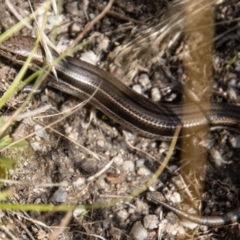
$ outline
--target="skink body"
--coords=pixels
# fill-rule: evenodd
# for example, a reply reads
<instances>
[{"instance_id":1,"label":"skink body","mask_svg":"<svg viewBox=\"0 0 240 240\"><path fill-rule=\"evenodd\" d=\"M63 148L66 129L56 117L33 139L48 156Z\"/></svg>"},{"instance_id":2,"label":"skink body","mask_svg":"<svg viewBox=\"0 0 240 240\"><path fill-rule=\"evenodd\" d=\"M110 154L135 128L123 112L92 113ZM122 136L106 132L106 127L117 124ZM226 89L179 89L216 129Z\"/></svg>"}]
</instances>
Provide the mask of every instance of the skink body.
<instances>
[{"instance_id":1,"label":"skink body","mask_svg":"<svg viewBox=\"0 0 240 240\"><path fill-rule=\"evenodd\" d=\"M52 78L49 85L74 96L81 99L90 99L90 102L108 116L125 128L150 138L169 140L172 136L177 126L194 131L208 124L215 126L229 127L233 129L240 129L240 107L231 104L215 103L211 103L210 108L208 103L182 105L170 104L157 104L130 89L112 76L112 75L90 64L71 57L66 57L65 59L58 62L54 65L58 76L58 80ZM13 37L0 44L0 54L16 63L23 64L26 60L34 46L35 42L35 38L19 36L20 37ZM203 218L187 214L167 204L157 200L154 194L147 199L160 203L177 214L194 222L201 224L213 226L217 226L236 221L239 216L240 210L238 209L221 217L212 217ZM32 64L28 67L34 71L41 68L45 61L45 56L43 50L40 45L34 54ZM58 57L54 52L54 57ZM184 113L181 111L184 107Z\"/></svg>"},{"instance_id":2,"label":"skink body","mask_svg":"<svg viewBox=\"0 0 240 240\"><path fill-rule=\"evenodd\" d=\"M168 140L172 137L177 126L180 126L193 132L209 123L213 126L217 126L230 127L237 130L240 126L240 107L234 105L219 103L211 103L210 108L208 103L182 105L180 104L157 104L145 97L135 92L108 73L92 65L72 57L65 57L65 59L54 64L59 80L52 79L49 83L49 85L56 88L82 99L91 99L90 102L108 116L118 123L124 128L150 138ZM9 39L0 44L0 55L20 64L23 64L33 48L35 43L35 39L30 37L17 36ZM39 46L33 57L33 63L28 67L34 70L42 67L45 61L45 57L43 49ZM58 57L54 52L54 57ZM184 114L182 110L184 106Z\"/></svg>"}]
</instances>

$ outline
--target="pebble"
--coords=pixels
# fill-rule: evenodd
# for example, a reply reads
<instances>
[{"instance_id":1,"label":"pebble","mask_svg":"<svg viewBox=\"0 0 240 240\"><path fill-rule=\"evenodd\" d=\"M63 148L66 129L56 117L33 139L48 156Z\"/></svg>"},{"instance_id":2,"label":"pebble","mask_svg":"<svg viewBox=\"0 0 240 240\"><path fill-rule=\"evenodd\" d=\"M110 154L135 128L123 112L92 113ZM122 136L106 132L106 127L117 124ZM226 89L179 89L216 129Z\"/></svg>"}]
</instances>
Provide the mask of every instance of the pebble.
<instances>
[{"instance_id":1,"label":"pebble","mask_svg":"<svg viewBox=\"0 0 240 240\"><path fill-rule=\"evenodd\" d=\"M116 218L121 222L119 223L123 223L128 217L129 216L128 212L124 209L123 209L119 211L118 211L116 215Z\"/></svg>"},{"instance_id":2,"label":"pebble","mask_svg":"<svg viewBox=\"0 0 240 240\"><path fill-rule=\"evenodd\" d=\"M229 98L231 101L236 102L238 97L238 94L235 87L229 87L227 91Z\"/></svg>"},{"instance_id":3,"label":"pebble","mask_svg":"<svg viewBox=\"0 0 240 240\"><path fill-rule=\"evenodd\" d=\"M216 68L219 67L220 59L217 55L214 59L214 64Z\"/></svg>"},{"instance_id":4,"label":"pebble","mask_svg":"<svg viewBox=\"0 0 240 240\"><path fill-rule=\"evenodd\" d=\"M97 53L98 52L104 52L108 51L110 43L109 39L105 36L104 35L100 35L98 39Z\"/></svg>"},{"instance_id":5,"label":"pebble","mask_svg":"<svg viewBox=\"0 0 240 240\"><path fill-rule=\"evenodd\" d=\"M129 234L131 238L132 237L135 240L145 240L147 238L148 234L147 230L145 229L140 221L136 221L138 222L135 222Z\"/></svg>"},{"instance_id":6,"label":"pebble","mask_svg":"<svg viewBox=\"0 0 240 240\"><path fill-rule=\"evenodd\" d=\"M180 203L182 200L181 195L179 193L175 192L174 192L169 199L171 202L176 203Z\"/></svg>"},{"instance_id":7,"label":"pebble","mask_svg":"<svg viewBox=\"0 0 240 240\"><path fill-rule=\"evenodd\" d=\"M140 94L142 94L142 90L141 85L137 84L135 84L132 88L134 91Z\"/></svg>"},{"instance_id":8,"label":"pebble","mask_svg":"<svg viewBox=\"0 0 240 240\"><path fill-rule=\"evenodd\" d=\"M144 166L145 160L141 159L137 160L135 164L137 165L135 166L139 168Z\"/></svg>"},{"instance_id":9,"label":"pebble","mask_svg":"<svg viewBox=\"0 0 240 240\"><path fill-rule=\"evenodd\" d=\"M140 175L143 176L147 176L151 175L151 171L150 171L145 167L140 167L137 172L139 176Z\"/></svg>"},{"instance_id":10,"label":"pebble","mask_svg":"<svg viewBox=\"0 0 240 240\"><path fill-rule=\"evenodd\" d=\"M142 212L140 213L146 215L149 213L149 205L146 203L138 199L136 199L136 201L135 205L138 212Z\"/></svg>"},{"instance_id":11,"label":"pebble","mask_svg":"<svg viewBox=\"0 0 240 240\"><path fill-rule=\"evenodd\" d=\"M75 187L76 186L80 186L80 187L84 185L86 181L86 178L80 177L73 183Z\"/></svg>"},{"instance_id":12,"label":"pebble","mask_svg":"<svg viewBox=\"0 0 240 240\"><path fill-rule=\"evenodd\" d=\"M67 13L69 13L73 15L77 15L79 13L78 8L78 2L76 1L74 2L66 3L65 5L65 9Z\"/></svg>"},{"instance_id":13,"label":"pebble","mask_svg":"<svg viewBox=\"0 0 240 240\"><path fill-rule=\"evenodd\" d=\"M232 147L235 148L240 148L240 136L239 135L237 136L233 136L229 137L229 141Z\"/></svg>"},{"instance_id":14,"label":"pebble","mask_svg":"<svg viewBox=\"0 0 240 240\"><path fill-rule=\"evenodd\" d=\"M139 78L139 82L142 86L144 89L145 90L149 89L151 86L151 82L148 75L144 73L140 75Z\"/></svg>"},{"instance_id":15,"label":"pebble","mask_svg":"<svg viewBox=\"0 0 240 240\"><path fill-rule=\"evenodd\" d=\"M235 71L240 72L240 60L236 60L234 64L235 66Z\"/></svg>"},{"instance_id":16,"label":"pebble","mask_svg":"<svg viewBox=\"0 0 240 240\"><path fill-rule=\"evenodd\" d=\"M216 149L212 148L210 151L210 153L213 159L214 159L214 163L218 166L222 166L220 165L225 164L227 163L224 159L222 154Z\"/></svg>"},{"instance_id":17,"label":"pebble","mask_svg":"<svg viewBox=\"0 0 240 240\"><path fill-rule=\"evenodd\" d=\"M50 199L51 202L58 203L62 203L66 202L67 195L66 191L62 188L59 188L58 190L54 192L54 193Z\"/></svg>"},{"instance_id":18,"label":"pebble","mask_svg":"<svg viewBox=\"0 0 240 240\"><path fill-rule=\"evenodd\" d=\"M47 141L49 141L49 136L43 127L39 125L36 125L34 128L36 133L36 137L37 136L46 140Z\"/></svg>"},{"instance_id":19,"label":"pebble","mask_svg":"<svg viewBox=\"0 0 240 240\"><path fill-rule=\"evenodd\" d=\"M121 166L123 163L123 158L120 156L116 156L112 158L112 159L117 166Z\"/></svg>"},{"instance_id":20,"label":"pebble","mask_svg":"<svg viewBox=\"0 0 240 240\"><path fill-rule=\"evenodd\" d=\"M85 158L87 159L83 159L79 164L79 165L81 172L83 172L87 174L93 174L97 172L98 171L98 167L97 160L94 158Z\"/></svg>"},{"instance_id":21,"label":"pebble","mask_svg":"<svg viewBox=\"0 0 240 240\"><path fill-rule=\"evenodd\" d=\"M81 56L81 60L89 63L93 65L96 65L99 60L100 60L99 57L100 56L97 56L94 52L89 50L90 51L84 52Z\"/></svg>"},{"instance_id":22,"label":"pebble","mask_svg":"<svg viewBox=\"0 0 240 240\"><path fill-rule=\"evenodd\" d=\"M102 150L104 148L105 144L105 140L104 139L100 139L98 140L97 141L97 146L101 148Z\"/></svg>"},{"instance_id":23,"label":"pebble","mask_svg":"<svg viewBox=\"0 0 240 240\"><path fill-rule=\"evenodd\" d=\"M134 171L135 167L133 162L131 161L124 161L123 166L124 173L125 172L130 172Z\"/></svg>"},{"instance_id":24,"label":"pebble","mask_svg":"<svg viewBox=\"0 0 240 240\"><path fill-rule=\"evenodd\" d=\"M155 215L148 215L144 217L143 222L144 227L148 229L152 229L150 230L158 228L159 220L157 216Z\"/></svg>"},{"instance_id":25,"label":"pebble","mask_svg":"<svg viewBox=\"0 0 240 240\"><path fill-rule=\"evenodd\" d=\"M78 208L73 211L73 216L75 217L79 217L77 216L83 215L87 212L85 208Z\"/></svg>"},{"instance_id":26,"label":"pebble","mask_svg":"<svg viewBox=\"0 0 240 240\"><path fill-rule=\"evenodd\" d=\"M36 141L32 143L31 142L31 147L32 147L34 151L38 151L42 150L42 147L40 143Z\"/></svg>"},{"instance_id":27,"label":"pebble","mask_svg":"<svg viewBox=\"0 0 240 240\"><path fill-rule=\"evenodd\" d=\"M159 89L155 87L151 89L151 99L155 102L159 102L161 99L161 94Z\"/></svg>"},{"instance_id":28,"label":"pebble","mask_svg":"<svg viewBox=\"0 0 240 240\"><path fill-rule=\"evenodd\" d=\"M71 33L75 33L81 31L82 29L80 25L78 24L80 23L73 23L71 26L70 31Z\"/></svg>"}]
</instances>

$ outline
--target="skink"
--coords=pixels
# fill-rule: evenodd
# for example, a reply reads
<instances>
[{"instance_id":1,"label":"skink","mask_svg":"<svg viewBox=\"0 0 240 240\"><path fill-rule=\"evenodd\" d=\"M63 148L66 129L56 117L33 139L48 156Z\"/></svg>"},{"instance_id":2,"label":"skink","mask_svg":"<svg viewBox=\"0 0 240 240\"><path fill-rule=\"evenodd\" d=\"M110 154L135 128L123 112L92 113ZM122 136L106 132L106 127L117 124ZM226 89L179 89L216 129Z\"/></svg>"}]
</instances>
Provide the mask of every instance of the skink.
<instances>
[{"instance_id":1,"label":"skink","mask_svg":"<svg viewBox=\"0 0 240 240\"><path fill-rule=\"evenodd\" d=\"M213 103L208 108L208 103L194 104L183 105L179 104L157 104L145 97L135 92L116 79L110 74L92 65L72 57L65 57L65 59L58 62L54 65L58 76L58 80L52 78L49 85L83 100L89 99L92 104L116 122L123 126L124 128L150 138L167 140L171 139L177 126L194 131L208 124L215 126L229 127L233 129L240 129L240 107L231 104ZM33 48L35 42L35 38L19 36L8 39L0 44L0 54L18 64L23 64ZM44 65L45 59L44 51L40 45L34 54L32 64L28 67L34 71L41 68ZM196 217L191 217L190 220L207 225L214 226L225 224L222 217L209 221ZM181 212L181 211L172 207L162 203L162 204L181 216ZM53 53L54 58L58 57L56 53ZM150 200L154 200L154 197L149 197ZM184 106L184 114L181 110ZM182 216L188 218L186 214Z\"/></svg>"},{"instance_id":2,"label":"skink","mask_svg":"<svg viewBox=\"0 0 240 240\"><path fill-rule=\"evenodd\" d=\"M212 126L229 127L233 129L239 129L240 123L240 107L231 104L213 103L208 108L208 103L193 104L184 105L184 115L182 111L183 105L179 104L156 104L149 99L135 92L116 79L110 74L90 64L69 56L54 65L59 79L58 81L53 79L49 82L49 85L74 96L81 99L90 99L91 104L93 105L124 128L137 133L145 137L163 140L167 140L171 139L177 126L188 129L194 133L196 129L200 129L208 123ZM35 43L35 39L30 37L17 36L9 39L0 44L0 54L16 63L23 64L30 53ZM33 71L42 67L45 61L45 56L43 50L40 45L33 57L32 64L28 67ZM52 57L58 57L54 52Z\"/></svg>"}]
</instances>

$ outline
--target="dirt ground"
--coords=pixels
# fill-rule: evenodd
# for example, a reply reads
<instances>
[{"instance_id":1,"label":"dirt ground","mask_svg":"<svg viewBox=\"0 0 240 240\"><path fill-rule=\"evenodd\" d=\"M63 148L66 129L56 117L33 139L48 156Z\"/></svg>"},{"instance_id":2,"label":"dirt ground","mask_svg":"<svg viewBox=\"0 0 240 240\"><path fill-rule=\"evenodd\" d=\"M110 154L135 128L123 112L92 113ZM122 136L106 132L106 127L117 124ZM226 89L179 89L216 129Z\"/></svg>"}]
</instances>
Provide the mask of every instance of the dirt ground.
<instances>
[{"instance_id":1,"label":"dirt ground","mask_svg":"<svg viewBox=\"0 0 240 240\"><path fill-rule=\"evenodd\" d=\"M162 193L169 204L190 213L208 216L222 215L239 207L240 167L239 159L240 147L240 136L236 129L212 128L196 132L187 138L179 138L167 167L148 189L128 200L125 198L144 186L157 170L167 155L171 142L146 138L127 130L90 105L78 106L80 100L56 89L44 85L41 92L34 95L21 113L18 121L12 125L9 133L14 140L27 137L28 147L3 150L1 155L17 160L16 166L8 172L8 181L2 180L2 191L10 189L12 194L2 202L10 204L9 209L1 211L0 239L142 239L240 239L239 223L218 227L200 226L178 217L169 210L146 200L146 193L150 191L158 191ZM172 1L162 0L153 1L137 0L133 1L115 0L110 10L87 31L85 26L104 10L108 2L92 0L63 1L56 12L53 4L48 11L44 33L53 41L57 51L62 52L84 31L84 39L88 39L87 46L71 55L77 58L91 63L110 73L132 89L156 102L179 103L198 99L213 102L228 103L239 105L240 75L240 30L239 26L240 6L238 0L208 1L197 1L191 5L185 0ZM16 0L11 2L0 0L1 33L5 32L31 14L31 9L27 1ZM0 90L2 95L22 67L0 56L0 73L1 81ZM10 98L1 110L2 116L7 119L18 108L29 93L20 91ZM36 37L38 33L37 22L40 29L44 19L44 13L13 34ZM38 204L50 206L86 206L85 212L79 207L72 211L39 211ZM39 9L45 1L32 1L33 10ZM78 111L67 114L76 106ZM19 204L18 211L13 208L14 204ZM31 210L22 206L33 205ZM25 77L33 73L29 69Z\"/></svg>"}]
</instances>

